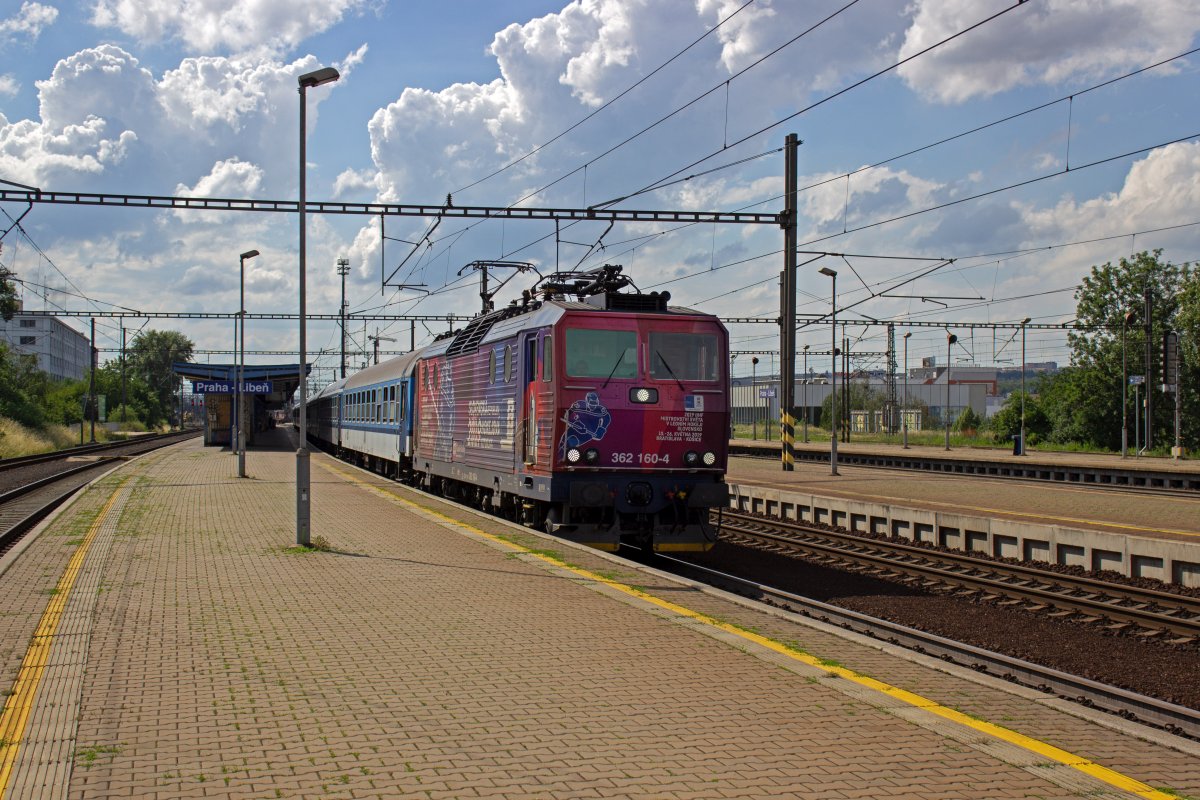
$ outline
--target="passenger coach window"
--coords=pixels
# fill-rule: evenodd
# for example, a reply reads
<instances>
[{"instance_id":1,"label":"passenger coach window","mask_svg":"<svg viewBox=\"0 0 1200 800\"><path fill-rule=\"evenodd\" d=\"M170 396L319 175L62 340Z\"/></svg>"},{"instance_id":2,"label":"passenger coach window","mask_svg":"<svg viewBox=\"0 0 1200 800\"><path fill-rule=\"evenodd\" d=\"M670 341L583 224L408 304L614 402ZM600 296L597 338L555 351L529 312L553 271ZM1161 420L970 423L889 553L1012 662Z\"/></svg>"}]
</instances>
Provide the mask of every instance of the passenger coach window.
<instances>
[{"instance_id":1,"label":"passenger coach window","mask_svg":"<svg viewBox=\"0 0 1200 800\"><path fill-rule=\"evenodd\" d=\"M637 332L631 331L592 329L567 329L566 334L566 374L573 377L614 378L635 378L637 374Z\"/></svg>"},{"instance_id":2,"label":"passenger coach window","mask_svg":"<svg viewBox=\"0 0 1200 800\"><path fill-rule=\"evenodd\" d=\"M661 380L702 381L716 381L720 378L717 336L710 334L653 332L649 333L649 366L651 378Z\"/></svg>"}]
</instances>

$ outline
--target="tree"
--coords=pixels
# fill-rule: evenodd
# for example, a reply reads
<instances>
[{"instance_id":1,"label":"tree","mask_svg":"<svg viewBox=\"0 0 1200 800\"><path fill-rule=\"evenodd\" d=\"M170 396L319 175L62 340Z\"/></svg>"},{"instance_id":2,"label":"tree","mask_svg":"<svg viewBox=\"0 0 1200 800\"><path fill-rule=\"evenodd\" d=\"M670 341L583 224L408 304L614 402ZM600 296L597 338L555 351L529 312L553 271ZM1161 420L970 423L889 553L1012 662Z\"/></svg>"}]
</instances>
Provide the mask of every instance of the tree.
<instances>
[{"instance_id":1,"label":"tree","mask_svg":"<svg viewBox=\"0 0 1200 800\"><path fill-rule=\"evenodd\" d=\"M145 406L147 417L144 421L151 426L170 418L175 405L174 395L178 384L178 378L173 368L173 363L191 361L194 344L184 335L176 331L159 331L151 329L140 333L133 341L127 352L128 370L148 389ZM143 399L131 394L131 405Z\"/></svg>"},{"instance_id":2,"label":"tree","mask_svg":"<svg viewBox=\"0 0 1200 800\"><path fill-rule=\"evenodd\" d=\"M1176 325L1183 301L1182 290L1196 282L1196 273L1189 264L1175 265L1161 260L1161 249L1093 267L1075 294L1077 326L1068 333L1073 366L1048 385L1042 405L1054 427L1052 438L1056 441L1076 441L1115 450L1120 448L1122 395L1122 358L1121 334L1125 313L1133 313L1133 323L1125 328L1129 374L1144 374L1148 332L1154 383L1146 388L1155 393L1153 426L1157 443L1167 442L1167 431L1173 430L1173 397L1159 393L1162 373L1161 336ZM1144 296L1148 292L1151 298L1153 320L1147 333ZM1195 404L1195 381L1184 385L1186 405ZM1132 402L1126 412L1133 417Z\"/></svg>"},{"instance_id":3,"label":"tree","mask_svg":"<svg viewBox=\"0 0 1200 800\"><path fill-rule=\"evenodd\" d=\"M969 406L966 406L958 417L953 426L954 431L962 433L970 431L975 432L982 426L983 422L977 413Z\"/></svg>"},{"instance_id":4,"label":"tree","mask_svg":"<svg viewBox=\"0 0 1200 800\"><path fill-rule=\"evenodd\" d=\"M1021 431L1021 393L1013 392L1008 397L1003 406L987 421L994 440L1001 442L1011 441ZM1026 436L1030 444L1047 439L1051 431L1050 423L1044 412L1039 398L1033 395L1025 394L1025 424Z\"/></svg>"},{"instance_id":5,"label":"tree","mask_svg":"<svg viewBox=\"0 0 1200 800\"><path fill-rule=\"evenodd\" d=\"M874 391L864 383L856 383L852 381L848 383L839 383L837 387L837 397L840 409L844 408L843 392L849 392L849 405L852 410L860 410L874 411L883 407L884 399L882 394ZM821 406L820 423L821 427L829 429L832 423L832 395L826 397ZM839 410L840 425L848 426L850 421L844 418L844 412Z\"/></svg>"},{"instance_id":6,"label":"tree","mask_svg":"<svg viewBox=\"0 0 1200 800\"><path fill-rule=\"evenodd\" d=\"M39 401L38 390L44 386L44 376L38 370L35 356L18 354L11 352L5 344L0 343L0 416L7 417L29 427L40 428L46 423L44 413Z\"/></svg>"},{"instance_id":7,"label":"tree","mask_svg":"<svg viewBox=\"0 0 1200 800\"><path fill-rule=\"evenodd\" d=\"M1178 310L1174 324L1180 338L1180 386L1185 388L1182 398L1182 436L1185 444L1193 448L1200 448L1200 270L1194 270L1184 281L1178 296Z\"/></svg>"},{"instance_id":8,"label":"tree","mask_svg":"<svg viewBox=\"0 0 1200 800\"><path fill-rule=\"evenodd\" d=\"M9 279L12 275L7 268L0 266L0 318L6 321L11 320L13 316L19 309L20 305L14 284Z\"/></svg>"}]
</instances>

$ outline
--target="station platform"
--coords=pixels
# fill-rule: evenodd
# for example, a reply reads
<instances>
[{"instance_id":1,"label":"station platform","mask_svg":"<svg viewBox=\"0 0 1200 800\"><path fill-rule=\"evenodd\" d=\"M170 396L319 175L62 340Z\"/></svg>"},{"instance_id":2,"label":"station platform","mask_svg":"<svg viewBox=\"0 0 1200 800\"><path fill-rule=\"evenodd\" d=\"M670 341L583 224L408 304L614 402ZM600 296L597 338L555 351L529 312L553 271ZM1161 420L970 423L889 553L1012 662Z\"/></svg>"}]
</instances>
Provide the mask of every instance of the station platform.
<instances>
[{"instance_id":1,"label":"station platform","mask_svg":"<svg viewBox=\"0 0 1200 800\"><path fill-rule=\"evenodd\" d=\"M827 523L855 531L891 535L968 552L1106 571L1193 587L1200 586L1200 493L1186 491L1170 492L1126 486L1051 482L973 474L839 464L838 475L832 475L827 461L796 460L793 471L784 471L779 460L747 456L729 458L727 478L736 508L809 522ZM1104 457L1055 454L1061 463L1095 461ZM876 452L883 448L859 445L863 452ZM902 452L919 454L919 447Z\"/></svg>"},{"instance_id":2,"label":"station platform","mask_svg":"<svg viewBox=\"0 0 1200 800\"><path fill-rule=\"evenodd\" d=\"M247 454L248 479L237 479L235 457L193 441L137 458L97 482L0 562L0 689L7 690L0 720L0 798L192 797L649 798L1166 798L1200 795L1200 744L1027 690L459 509L316 453L312 455L313 552L294 549L295 455L283 440Z\"/></svg>"}]
</instances>

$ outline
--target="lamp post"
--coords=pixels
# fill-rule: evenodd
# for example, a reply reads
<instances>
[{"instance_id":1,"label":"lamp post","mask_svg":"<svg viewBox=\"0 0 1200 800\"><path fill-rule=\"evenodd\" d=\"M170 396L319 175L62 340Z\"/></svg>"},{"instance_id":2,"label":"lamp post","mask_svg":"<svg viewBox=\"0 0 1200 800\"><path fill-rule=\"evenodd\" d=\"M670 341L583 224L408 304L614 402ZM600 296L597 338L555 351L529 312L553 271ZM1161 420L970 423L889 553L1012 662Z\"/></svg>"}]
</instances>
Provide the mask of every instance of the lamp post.
<instances>
[{"instance_id":1,"label":"lamp post","mask_svg":"<svg viewBox=\"0 0 1200 800\"><path fill-rule=\"evenodd\" d=\"M299 440L296 469L297 495L296 541L298 546L309 546L311 514L310 497L311 487L310 464L310 453L307 447L307 425L306 412L307 390L306 359L307 355L306 344L306 89L337 81L340 77L339 72L330 66L302 75L298 77L299 107L299 284L299 300L298 431Z\"/></svg>"},{"instance_id":2,"label":"lamp post","mask_svg":"<svg viewBox=\"0 0 1200 800\"><path fill-rule=\"evenodd\" d=\"M830 455L831 469L831 475L838 475L837 464L837 447L838 413L836 390L837 383L836 379L838 350L837 345L836 306L836 282L837 272L827 267L822 267L818 272L831 278L832 283L831 306L831 370L832 374L831 395L831 451Z\"/></svg>"},{"instance_id":3,"label":"lamp post","mask_svg":"<svg viewBox=\"0 0 1200 800\"><path fill-rule=\"evenodd\" d=\"M341 278L341 294L340 317L341 340L340 345L341 354L340 377L345 380L346 374L345 318L346 305L345 294L345 280L346 276L350 270L349 265L349 260L343 257L337 259L337 271Z\"/></svg>"},{"instance_id":4,"label":"lamp post","mask_svg":"<svg viewBox=\"0 0 1200 800\"><path fill-rule=\"evenodd\" d=\"M946 398L945 411L946 419L945 442L945 450L949 451L951 449L950 444L951 417L950 410L950 392L951 346L957 342L957 336L953 334L948 334L947 339L946 391Z\"/></svg>"},{"instance_id":5,"label":"lamp post","mask_svg":"<svg viewBox=\"0 0 1200 800\"><path fill-rule=\"evenodd\" d=\"M239 324L240 333L239 338L239 354L236 392L237 406L236 420L237 424L238 474L239 478L246 478L245 463L246 437L243 414L244 354L245 312L244 288L245 282L245 261L260 255L259 250L253 249L240 254L240 289Z\"/></svg>"},{"instance_id":6,"label":"lamp post","mask_svg":"<svg viewBox=\"0 0 1200 800\"><path fill-rule=\"evenodd\" d=\"M757 441L757 416L758 412L757 403L757 393L756 367L759 362L758 357L752 357L752 436L753 440Z\"/></svg>"},{"instance_id":7,"label":"lamp post","mask_svg":"<svg viewBox=\"0 0 1200 800\"><path fill-rule=\"evenodd\" d=\"M1026 391L1025 383L1026 363L1026 326L1031 321L1031 317L1027 317L1022 320L1021 327L1022 342L1021 359L1021 396L1020 419L1020 455L1026 455L1025 407Z\"/></svg>"},{"instance_id":8,"label":"lamp post","mask_svg":"<svg viewBox=\"0 0 1200 800\"><path fill-rule=\"evenodd\" d=\"M808 386L810 382L810 377L808 374L807 357L810 345L806 344L803 348L803 359L804 389L803 404L804 408L803 431L803 440L806 445L809 441L808 426L809 417L808 396Z\"/></svg>"},{"instance_id":9,"label":"lamp post","mask_svg":"<svg viewBox=\"0 0 1200 800\"><path fill-rule=\"evenodd\" d=\"M1122 376L1120 389L1121 397L1121 458L1128 458L1128 445L1127 436L1128 432L1127 417L1127 386L1128 382L1127 369L1126 333L1128 324L1132 321L1133 313L1128 311L1122 316L1121 337L1122 369Z\"/></svg>"},{"instance_id":10,"label":"lamp post","mask_svg":"<svg viewBox=\"0 0 1200 800\"><path fill-rule=\"evenodd\" d=\"M911 331L904 333L904 380L903 399L901 412L902 434L902 443L903 449L908 449L908 416L907 412L908 394L907 390L909 377L907 352L908 350L908 341L912 335Z\"/></svg>"}]
</instances>

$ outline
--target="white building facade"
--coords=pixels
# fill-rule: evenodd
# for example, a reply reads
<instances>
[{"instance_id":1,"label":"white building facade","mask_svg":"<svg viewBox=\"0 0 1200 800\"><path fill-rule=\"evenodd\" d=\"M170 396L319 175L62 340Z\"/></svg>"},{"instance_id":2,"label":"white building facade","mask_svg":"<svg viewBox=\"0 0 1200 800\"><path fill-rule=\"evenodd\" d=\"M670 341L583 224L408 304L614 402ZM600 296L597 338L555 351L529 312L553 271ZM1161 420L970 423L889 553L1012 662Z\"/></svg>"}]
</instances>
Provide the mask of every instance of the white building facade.
<instances>
[{"instance_id":1,"label":"white building facade","mask_svg":"<svg viewBox=\"0 0 1200 800\"><path fill-rule=\"evenodd\" d=\"M16 354L36 356L39 369L55 379L77 380L87 377L91 364L91 350L88 338L53 316L25 314L18 311L10 321L0 321L0 339Z\"/></svg>"}]
</instances>

